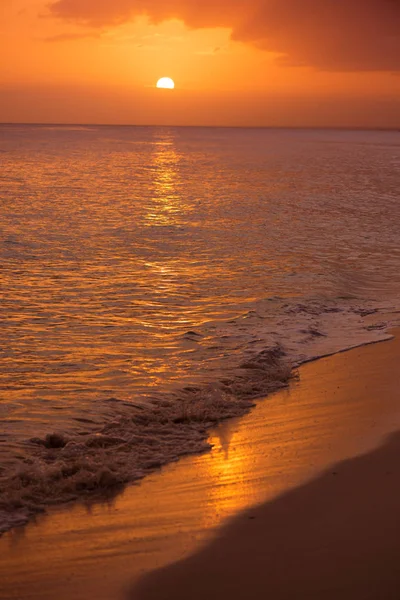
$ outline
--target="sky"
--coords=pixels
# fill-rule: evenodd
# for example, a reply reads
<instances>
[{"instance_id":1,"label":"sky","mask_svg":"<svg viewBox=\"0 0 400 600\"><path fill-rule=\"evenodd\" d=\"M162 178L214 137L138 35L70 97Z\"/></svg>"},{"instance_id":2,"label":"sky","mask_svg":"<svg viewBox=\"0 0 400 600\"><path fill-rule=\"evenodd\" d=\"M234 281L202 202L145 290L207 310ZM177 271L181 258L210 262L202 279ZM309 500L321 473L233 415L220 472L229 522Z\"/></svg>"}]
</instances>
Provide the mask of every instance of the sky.
<instances>
[{"instance_id":1,"label":"sky","mask_svg":"<svg viewBox=\"0 0 400 600\"><path fill-rule=\"evenodd\" d=\"M400 0L0 0L0 122L26 122L252 126L289 126L400 127ZM175 90L160 90L155 87L157 80L165 75L175 81Z\"/></svg>"}]
</instances>

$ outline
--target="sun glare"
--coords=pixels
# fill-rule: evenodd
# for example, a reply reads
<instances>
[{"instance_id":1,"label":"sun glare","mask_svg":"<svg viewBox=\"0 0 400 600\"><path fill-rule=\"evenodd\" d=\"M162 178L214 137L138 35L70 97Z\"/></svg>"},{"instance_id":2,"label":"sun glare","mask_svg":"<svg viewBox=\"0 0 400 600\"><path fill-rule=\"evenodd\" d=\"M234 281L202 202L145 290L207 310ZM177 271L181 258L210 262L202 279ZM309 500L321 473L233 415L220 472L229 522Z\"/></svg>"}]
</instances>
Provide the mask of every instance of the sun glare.
<instances>
[{"instance_id":1,"label":"sun glare","mask_svg":"<svg viewBox=\"0 0 400 600\"><path fill-rule=\"evenodd\" d=\"M175 85L173 80L171 78L167 77L161 77L157 82L156 86L157 88L168 89L174 89Z\"/></svg>"}]
</instances>

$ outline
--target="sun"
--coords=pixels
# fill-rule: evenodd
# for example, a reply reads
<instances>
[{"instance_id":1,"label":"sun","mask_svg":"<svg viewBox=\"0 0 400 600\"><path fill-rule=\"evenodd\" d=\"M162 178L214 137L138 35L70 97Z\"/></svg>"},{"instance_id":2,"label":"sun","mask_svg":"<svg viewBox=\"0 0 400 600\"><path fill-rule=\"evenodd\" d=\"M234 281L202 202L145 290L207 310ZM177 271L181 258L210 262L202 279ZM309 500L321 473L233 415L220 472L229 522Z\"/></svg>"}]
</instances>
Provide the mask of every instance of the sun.
<instances>
[{"instance_id":1,"label":"sun","mask_svg":"<svg viewBox=\"0 0 400 600\"><path fill-rule=\"evenodd\" d=\"M171 78L167 77L161 77L157 82L156 86L157 88L168 89L174 89L175 85L173 80Z\"/></svg>"}]
</instances>

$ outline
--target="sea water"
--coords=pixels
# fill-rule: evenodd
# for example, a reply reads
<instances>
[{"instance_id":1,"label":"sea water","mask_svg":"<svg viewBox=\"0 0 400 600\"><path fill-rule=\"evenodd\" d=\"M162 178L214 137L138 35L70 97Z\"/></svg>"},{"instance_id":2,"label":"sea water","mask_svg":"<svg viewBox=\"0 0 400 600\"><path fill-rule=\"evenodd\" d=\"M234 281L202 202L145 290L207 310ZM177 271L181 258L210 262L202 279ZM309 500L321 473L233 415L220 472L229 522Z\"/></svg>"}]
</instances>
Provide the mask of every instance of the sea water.
<instances>
[{"instance_id":1,"label":"sea water","mask_svg":"<svg viewBox=\"0 0 400 600\"><path fill-rule=\"evenodd\" d=\"M0 456L6 476L14 463L30 457L30 440L58 430L70 438L99 430L112 418L114 401L125 405L162 407L163 399L179 398L179 389L216 385L246 361L260 355L265 348L281 347L292 363L383 337L400 303L400 134L395 131L364 131L148 127L4 125L0 127L0 272L2 333L0 343Z\"/></svg>"}]
</instances>

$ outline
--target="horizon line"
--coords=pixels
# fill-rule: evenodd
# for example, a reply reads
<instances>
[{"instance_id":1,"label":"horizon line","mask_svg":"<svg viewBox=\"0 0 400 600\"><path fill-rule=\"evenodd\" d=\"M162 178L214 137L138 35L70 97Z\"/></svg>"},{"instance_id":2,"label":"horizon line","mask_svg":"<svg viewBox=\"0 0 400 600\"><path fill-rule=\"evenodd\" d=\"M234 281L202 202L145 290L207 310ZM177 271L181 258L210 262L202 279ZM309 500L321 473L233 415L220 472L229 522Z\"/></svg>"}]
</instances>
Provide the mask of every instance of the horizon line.
<instances>
[{"instance_id":1,"label":"horizon line","mask_svg":"<svg viewBox=\"0 0 400 600\"><path fill-rule=\"evenodd\" d=\"M0 121L0 127L7 126L22 126L45 127L105 127L160 128L165 128L169 127L178 128L197 128L220 129L257 129L302 130L306 129L310 130L330 130L363 131L389 131L400 132L400 124L397 126L390 126L386 127L380 126L323 125L194 125L172 124L139 124L93 123L86 123L38 122Z\"/></svg>"}]
</instances>

